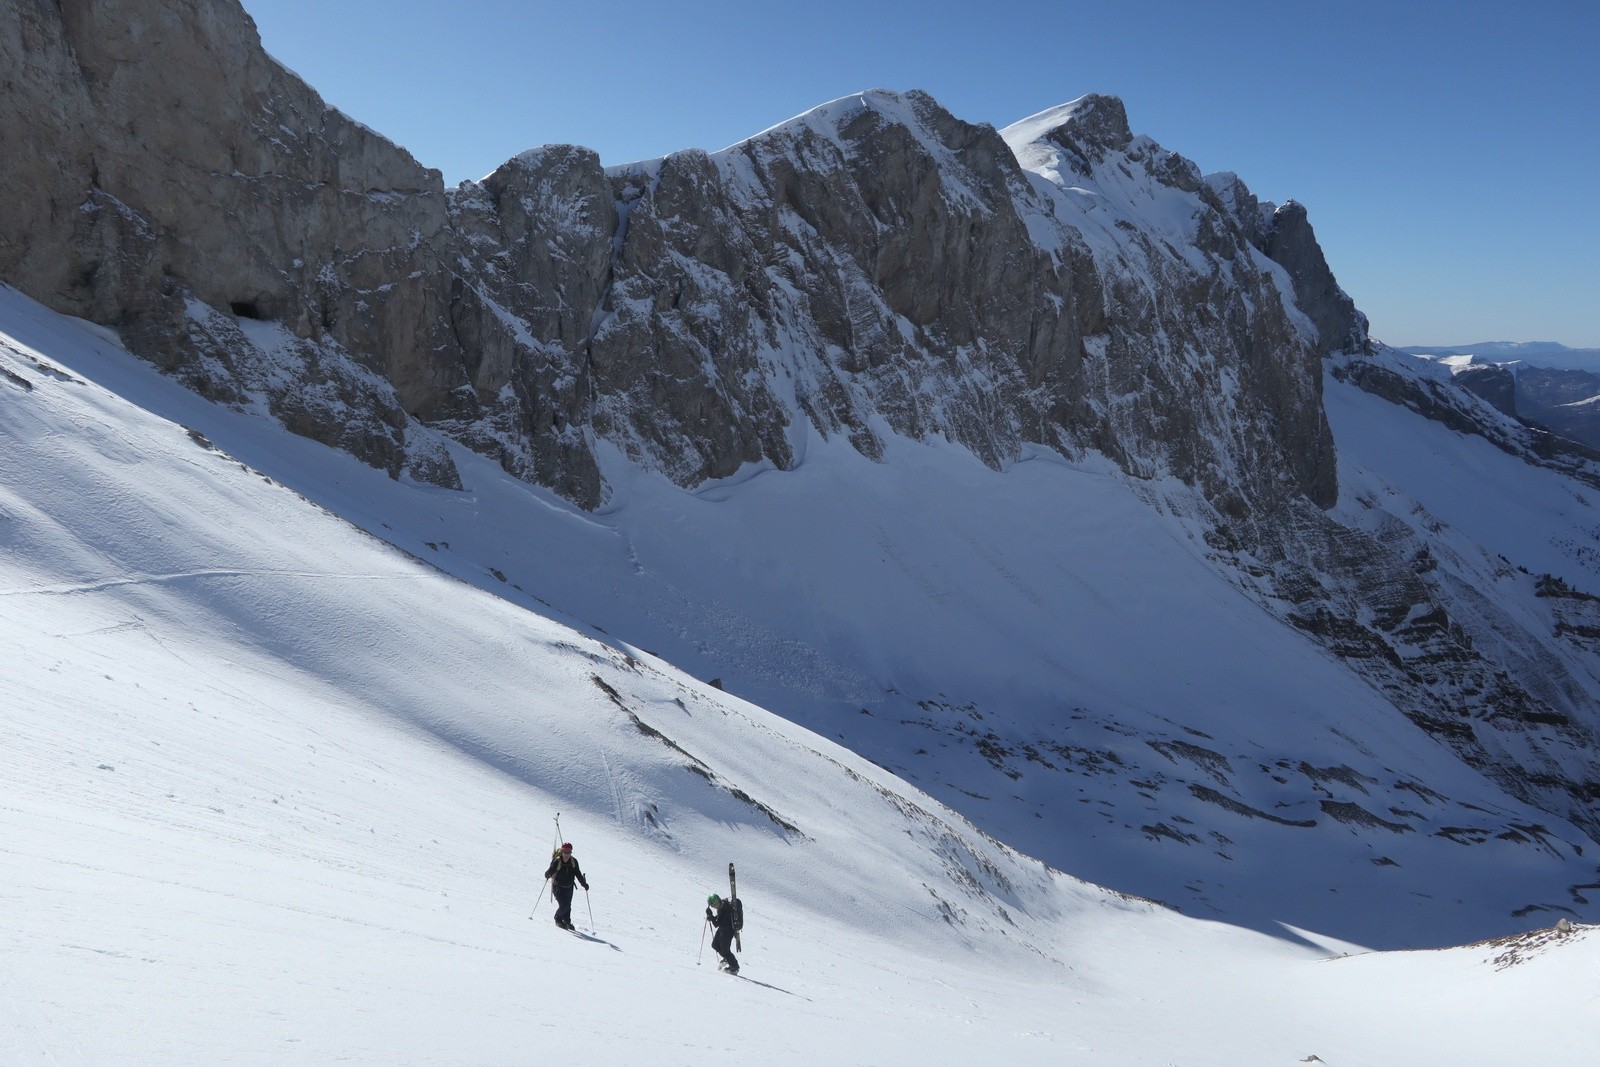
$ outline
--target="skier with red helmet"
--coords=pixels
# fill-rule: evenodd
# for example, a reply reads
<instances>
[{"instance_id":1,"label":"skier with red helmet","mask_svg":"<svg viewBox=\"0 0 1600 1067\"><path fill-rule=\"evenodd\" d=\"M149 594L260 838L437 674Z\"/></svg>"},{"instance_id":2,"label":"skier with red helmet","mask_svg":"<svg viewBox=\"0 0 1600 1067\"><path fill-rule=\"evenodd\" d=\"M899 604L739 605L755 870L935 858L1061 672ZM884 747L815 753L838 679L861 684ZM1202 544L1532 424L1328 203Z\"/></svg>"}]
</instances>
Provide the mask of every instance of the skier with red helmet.
<instances>
[{"instance_id":1,"label":"skier with red helmet","mask_svg":"<svg viewBox=\"0 0 1600 1067\"><path fill-rule=\"evenodd\" d=\"M575 884L581 884L587 893L589 886L573 853L573 846L569 843L563 843L553 856L544 876L552 885L552 893L557 903L557 908L554 918L556 925L568 930L574 929L571 919L571 906Z\"/></svg>"}]
</instances>

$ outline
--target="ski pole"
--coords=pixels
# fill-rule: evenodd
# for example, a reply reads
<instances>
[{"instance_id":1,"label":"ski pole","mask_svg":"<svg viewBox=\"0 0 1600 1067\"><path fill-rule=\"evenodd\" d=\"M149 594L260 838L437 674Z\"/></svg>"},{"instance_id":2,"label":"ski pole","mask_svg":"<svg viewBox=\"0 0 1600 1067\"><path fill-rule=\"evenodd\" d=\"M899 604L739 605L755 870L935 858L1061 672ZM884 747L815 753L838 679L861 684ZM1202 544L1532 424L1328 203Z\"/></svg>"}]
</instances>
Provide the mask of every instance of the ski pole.
<instances>
[{"instance_id":1,"label":"ski pole","mask_svg":"<svg viewBox=\"0 0 1600 1067\"><path fill-rule=\"evenodd\" d=\"M555 816L556 837L553 851L559 851L560 842L559 813L558 811ZM546 887L550 884L551 879L547 877L535 902L533 911L536 913L539 904L542 900ZM532 914L528 917L531 919L535 918L535 914Z\"/></svg>"},{"instance_id":2,"label":"ski pole","mask_svg":"<svg viewBox=\"0 0 1600 1067\"><path fill-rule=\"evenodd\" d=\"M550 879L547 878L541 886L541 890L536 900L533 911L536 912L544 894L545 888L550 884ZM530 914L530 919L534 918L535 914Z\"/></svg>"},{"instance_id":3,"label":"ski pole","mask_svg":"<svg viewBox=\"0 0 1600 1067\"><path fill-rule=\"evenodd\" d=\"M703 957L703 953L705 938L705 934L707 923L702 923L701 927L702 935L699 952L697 954L697 966L701 966L701 961Z\"/></svg>"},{"instance_id":4,"label":"ski pole","mask_svg":"<svg viewBox=\"0 0 1600 1067\"><path fill-rule=\"evenodd\" d=\"M588 909L591 926L591 932L593 932L595 925L592 910L592 904L588 888L585 885L585 899Z\"/></svg>"}]
</instances>

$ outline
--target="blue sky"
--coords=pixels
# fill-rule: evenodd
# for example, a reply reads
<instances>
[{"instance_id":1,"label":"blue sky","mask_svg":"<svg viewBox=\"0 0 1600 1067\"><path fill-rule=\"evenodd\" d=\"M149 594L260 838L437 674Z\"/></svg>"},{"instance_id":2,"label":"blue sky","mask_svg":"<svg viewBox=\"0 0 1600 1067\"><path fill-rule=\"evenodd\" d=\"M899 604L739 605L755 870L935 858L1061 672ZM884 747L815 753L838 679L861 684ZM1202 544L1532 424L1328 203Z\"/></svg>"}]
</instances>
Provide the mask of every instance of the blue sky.
<instances>
[{"instance_id":1,"label":"blue sky","mask_svg":"<svg viewBox=\"0 0 1600 1067\"><path fill-rule=\"evenodd\" d=\"M589 145L610 165L691 147L718 149L828 100L869 88L926 89L961 119L1001 126L1092 91L1121 96L1133 127L1211 171L1234 170L1263 200L1304 202L1334 271L1384 340L1397 345L1546 340L1600 348L1600 0L1317 2L1129 0L960 3L951 1L773 4L712 0L596 5L540 0L244 0L269 51L308 80L328 102L407 147L451 182L480 177L523 149L554 141Z\"/></svg>"}]
</instances>

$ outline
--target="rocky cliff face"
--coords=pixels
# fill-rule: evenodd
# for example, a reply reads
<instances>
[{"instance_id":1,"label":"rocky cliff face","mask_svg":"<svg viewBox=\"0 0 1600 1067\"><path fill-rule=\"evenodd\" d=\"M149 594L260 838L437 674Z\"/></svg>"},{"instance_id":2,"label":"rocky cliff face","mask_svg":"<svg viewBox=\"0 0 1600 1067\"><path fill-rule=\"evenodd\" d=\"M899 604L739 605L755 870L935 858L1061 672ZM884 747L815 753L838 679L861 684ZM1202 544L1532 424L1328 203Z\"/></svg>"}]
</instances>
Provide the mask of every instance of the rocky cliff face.
<instances>
[{"instance_id":1,"label":"rocky cliff face","mask_svg":"<svg viewBox=\"0 0 1600 1067\"><path fill-rule=\"evenodd\" d=\"M998 469L1035 444L1073 456L1096 451L1195 519L1218 566L1274 613L1356 667L1412 719L1514 791L1592 829L1600 825L1596 732L1584 677L1593 625L1587 591L1550 587L1568 628L1556 636L1482 604L1432 564L1427 536L1374 503L1371 522L1337 515L1339 466L1323 403L1324 369L1587 478L1596 474L1589 456L1551 453L1460 401L1463 391L1402 374L1375 357L1364 319L1336 284L1301 205L1260 203L1234 175L1202 176L1190 161L1131 131L1120 101L1093 95L998 131L956 119L925 94L872 92L839 100L718 154L694 151L608 171L588 149L546 146L452 191L401 149L334 111L264 52L237 0L3 0L0 4L0 277L48 306L117 328L130 348L216 400L256 408L395 475L458 485L443 440L453 439L589 509L608 499L601 456L608 448L687 487L760 463L791 467L806 425L877 459L888 436L950 439ZM1555 638L1573 647L1552 658L1537 650Z\"/></svg>"},{"instance_id":2,"label":"rocky cliff face","mask_svg":"<svg viewBox=\"0 0 1600 1067\"><path fill-rule=\"evenodd\" d=\"M349 450L395 473L409 465L449 481L442 452L407 453L407 413L431 417L450 409L461 380L459 350L447 316L451 274L440 266L448 218L439 178L398 148L326 106L312 90L262 51L253 24L233 0L76 0L62 4L24 0L0 5L0 63L7 72L0 167L0 278L57 309L113 326L133 349L214 398L237 402L254 395L297 431ZM231 326L235 319L277 321L300 339L292 375L276 374Z\"/></svg>"},{"instance_id":3,"label":"rocky cliff face","mask_svg":"<svg viewBox=\"0 0 1600 1067\"><path fill-rule=\"evenodd\" d=\"M448 192L405 152L337 113L261 50L250 20L233 0L95 0L6 5L7 144L51 145L51 152L6 152L0 276L53 307L116 327L135 350L219 400L262 403L287 424L387 469L452 484L448 460L420 427L439 429L589 508L605 498L594 442L605 439L685 485L729 474L747 462L791 463L790 422L801 417L875 455L881 428L915 437L945 435L999 466L1025 443L1104 450L1138 475L1169 469L1236 509L1244 505L1224 468L1263 472L1246 495L1302 492L1325 507L1333 498L1331 447L1318 410L1316 355L1362 337L1297 206L1263 218L1241 184L1226 208L1187 162L1130 133L1119 102L1091 97L1029 134L1084 174L1115 167L1180 199L1195 217L1153 234L1131 216L1086 242L1071 198L1058 186L1041 187L995 130L958 121L926 96L873 93L840 101L716 156L695 151L608 173L584 149L550 148L513 159L485 181ZM1188 396L1226 378L1241 388L1223 425L1202 425ZM234 326L240 320L271 320L290 335L265 353Z\"/></svg>"}]
</instances>

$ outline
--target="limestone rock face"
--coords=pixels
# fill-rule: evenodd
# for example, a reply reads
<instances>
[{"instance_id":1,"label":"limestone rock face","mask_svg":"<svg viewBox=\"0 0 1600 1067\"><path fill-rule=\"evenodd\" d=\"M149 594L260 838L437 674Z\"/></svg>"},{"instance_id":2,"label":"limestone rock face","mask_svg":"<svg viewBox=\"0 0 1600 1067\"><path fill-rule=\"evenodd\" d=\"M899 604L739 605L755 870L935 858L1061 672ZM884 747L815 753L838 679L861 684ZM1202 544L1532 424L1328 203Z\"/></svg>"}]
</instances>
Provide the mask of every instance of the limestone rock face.
<instances>
[{"instance_id":1,"label":"limestone rock face","mask_svg":"<svg viewBox=\"0 0 1600 1067\"><path fill-rule=\"evenodd\" d=\"M999 467L1031 442L1066 451L1100 449L1139 477L1172 472L1234 511L1303 494L1324 507L1334 498L1331 440L1320 412L1318 354L1360 340L1300 210L1263 225L1244 186L1224 205L1189 162L1130 132L1119 100L1086 97L1034 132L1064 180L1141 184L1181 200L1196 222L1169 234L1107 194L1098 221L1062 186L1024 168L1031 141L959 121L924 94L868 93L838 101L714 156L694 151L607 172L589 150L554 146L521 155L484 180L450 191L406 152L336 112L266 54L237 0L84 0L66 5L8 4L0 13L12 99L2 121L7 144L51 145L0 159L0 276L49 305L117 328L132 349L219 401L261 400L288 425L391 471L454 481L435 430L494 457L510 471L594 508L607 494L594 449L601 438L686 486L730 474L746 463L792 464L799 419L878 457L882 428L912 437L945 436ZM220 320L273 322L299 340L266 353ZM1224 379L1241 387L1222 407L1195 404ZM272 375L266 368L283 357L304 362L306 375ZM1271 271L1262 249L1288 263L1293 286Z\"/></svg>"},{"instance_id":2,"label":"limestone rock face","mask_svg":"<svg viewBox=\"0 0 1600 1067\"><path fill-rule=\"evenodd\" d=\"M882 452L873 419L912 437L944 433L995 466L1016 455L1023 412L1010 410L1022 391L1021 365L1038 311L1040 255L1031 247L1010 196L1023 182L1009 150L992 131L957 122L925 96L881 96L842 102L713 157L694 151L616 173L628 227L591 355L602 401L596 416L597 433L626 442L629 453L687 482L728 475L743 463L766 460L782 468L793 461L787 426L796 418L808 419L823 435L843 434L869 457Z\"/></svg>"},{"instance_id":3,"label":"limestone rock face","mask_svg":"<svg viewBox=\"0 0 1600 1067\"><path fill-rule=\"evenodd\" d=\"M1256 201L1236 178L1205 179L1190 162L1145 137L1131 136L1120 101L1093 96L1009 127L1005 136L1029 173L1038 207L1030 229L1036 236L1056 229L1056 257L1062 263L1083 263L1099 277L1073 286L1085 308L1085 378L1100 389L1077 420L1079 438L1112 455L1125 455L1129 471L1169 470L1202 488L1224 513L1274 509L1293 496L1331 507L1337 493L1332 440L1321 407L1320 339L1315 325L1295 303L1291 279L1257 244L1265 230L1255 210ZM1119 402L1136 394L1141 403Z\"/></svg>"},{"instance_id":4,"label":"limestone rock face","mask_svg":"<svg viewBox=\"0 0 1600 1067\"><path fill-rule=\"evenodd\" d=\"M396 472L404 465L406 412L429 415L447 406L461 382L459 346L448 327L449 273L440 267L438 239L446 230L447 212L439 176L384 139L326 107L311 89L263 52L253 25L235 0L76 0L63 4L26 2L0 5L0 63L7 72L7 105L0 117L0 277L50 306L117 328L130 348L218 399L237 400L242 384L229 368L240 357L190 313L196 306L250 320L275 320L322 349L327 372L346 361L375 372L386 384L347 382L339 388L385 410L359 434L331 424L305 404L296 428Z\"/></svg>"},{"instance_id":5,"label":"limestone rock face","mask_svg":"<svg viewBox=\"0 0 1600 1067\"><path fill-rule=\"evenodd\" d=\"M1359 352L1367 348L1367 319L1355 309L1352 299L1339 288L1318 244L1304 207L1291 200L1275 211L1262 239L1262 250L1289 272L1299 306L1317 326L1318 354L1326 356L1336 351Z\"/></svg>"},{"instance_id":6,"label":"limestone rock face","mask_svg":"<svg viewBox=\"0 0 1600 1067\"><path fill-rule=\"evenodd\" d=\"M595 152L571 146L553 146L523 154L503 165L480 184L467 183L449 194L450 216L462 271L451 280L449 319L474 396L457 414L434 420L437 426L477 451L496 457L505 469L526 480L548 485L586 508L600 504L603 489L589 430L593 385L587 354L602 297L610 286L619 222L610 186Z\"/></svg>"}]
</instances>

